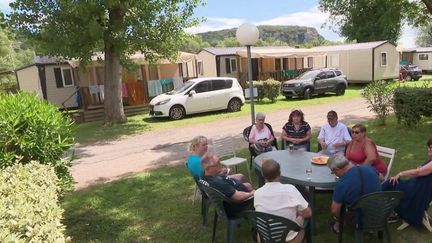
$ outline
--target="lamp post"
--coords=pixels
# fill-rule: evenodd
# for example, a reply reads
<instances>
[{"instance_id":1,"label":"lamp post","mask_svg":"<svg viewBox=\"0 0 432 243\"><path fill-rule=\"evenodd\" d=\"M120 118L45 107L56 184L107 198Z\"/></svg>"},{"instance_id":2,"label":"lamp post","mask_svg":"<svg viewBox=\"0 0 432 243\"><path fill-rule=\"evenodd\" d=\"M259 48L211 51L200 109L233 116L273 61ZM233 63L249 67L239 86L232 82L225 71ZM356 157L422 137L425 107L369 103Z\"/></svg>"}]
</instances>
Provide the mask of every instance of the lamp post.
<instances>
[{"instance_id":1,"label":"lamp post","mask_svg":"<svg viewBox=\"0 0 432 243\"><path fill-rule=\"evenodd\" d=\"M240 44L245 45L247 49L248 71L249 90L250 94L251 113L252 125L255 123L254 100L253 89L252 70L251 49L251 45L255 44L259 37L259 32L258 28L254 25L250 23L245 23L241 25L237 29L236 33L236 37Z\"/></svg>"}]
</instances>

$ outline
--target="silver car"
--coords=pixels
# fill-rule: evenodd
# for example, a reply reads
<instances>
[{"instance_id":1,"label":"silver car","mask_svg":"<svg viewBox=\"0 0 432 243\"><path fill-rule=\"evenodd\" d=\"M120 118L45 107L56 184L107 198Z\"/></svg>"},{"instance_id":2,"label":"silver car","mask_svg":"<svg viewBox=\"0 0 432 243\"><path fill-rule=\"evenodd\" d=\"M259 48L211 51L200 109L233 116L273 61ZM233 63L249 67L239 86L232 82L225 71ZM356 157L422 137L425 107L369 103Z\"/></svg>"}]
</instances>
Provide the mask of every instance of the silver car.
<instances>
[{"instance_id":1,"label":"silver car","mask_svg":"<svg viewBox=\"0 0 432 243\"><path fill-rule=\"evenodd\" d=\"M282 93L286 98L299 97L303 97L308 100L314 94L323 94L327 92L333 92L339 95L344 95L345 91L347 87L347 83L346 76L339 69L327 68L325 69L321 69L308 71L302 74L296 78L291 80L285 81L282 85Z\"/></svg>"}]
</instances>

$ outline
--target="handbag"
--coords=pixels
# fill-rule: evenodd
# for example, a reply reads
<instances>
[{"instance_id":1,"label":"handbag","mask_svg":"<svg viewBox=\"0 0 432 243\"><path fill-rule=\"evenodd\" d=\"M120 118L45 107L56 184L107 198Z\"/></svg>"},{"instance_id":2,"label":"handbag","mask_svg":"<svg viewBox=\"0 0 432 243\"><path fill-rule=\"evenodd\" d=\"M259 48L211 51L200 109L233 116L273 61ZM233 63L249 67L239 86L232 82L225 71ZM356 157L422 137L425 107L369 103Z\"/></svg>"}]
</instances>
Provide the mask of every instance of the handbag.
<instances>
[{"instance_id":1,"label":"handbag","mask_svg":"<svg viewBox=\"0 0 432 243\"><path fill-rule=\"evenodd\" d=\"M253 148L256 154L260 154L266 152L272 151L273 147L272 149L272 144L268 144L268 145L269 146L265 147L259 144L253 144ZM269 139L259 139L261 140L257 140L260 141L266 141Z\"/></svg>"}]
</instances>

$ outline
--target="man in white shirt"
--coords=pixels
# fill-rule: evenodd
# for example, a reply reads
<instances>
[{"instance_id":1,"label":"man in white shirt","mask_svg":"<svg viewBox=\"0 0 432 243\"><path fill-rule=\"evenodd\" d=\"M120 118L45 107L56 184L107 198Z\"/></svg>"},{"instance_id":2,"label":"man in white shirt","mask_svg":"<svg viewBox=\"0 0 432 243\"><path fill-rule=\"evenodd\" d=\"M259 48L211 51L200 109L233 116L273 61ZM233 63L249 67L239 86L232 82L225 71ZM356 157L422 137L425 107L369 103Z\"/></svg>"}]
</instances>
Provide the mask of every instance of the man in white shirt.
<instances>
[{"instance_id":1,"label":"man in white shirt","mask_svg":"<svg viewBox=\"0 0 432 243\"><path fill-rule=\"evenodd\" d=\"M327 117L328 123L322 126L320 132L318 136L318 142L321 146L322 150L319 153L327 155L332 155L338 153L344 153L345 149L345 146L349 144L352 139L347 127L342 123L338 121L338 117L335 111L332 110L328 112Z\"/></svg>"},{"instance_id":2,"label":"man in white shirt","mask_svg":"<svg viewBox=\"0 0 432 243\"><path fill-rule=\"evenodd\" d=\"M255 191L254 206L256 211L263 212L287 218L297 223L302 226L305 218L309 218L312 216L312 212L308 205L308 203L301 194L293 185L280 183L280 166L276 161L269 159L262 163L262 174L266 181L265 185ZM304 229L297 233L293 231L289 232L285 241L292 243L302 242L304 235Z\"/></svg>"}]
</instances>

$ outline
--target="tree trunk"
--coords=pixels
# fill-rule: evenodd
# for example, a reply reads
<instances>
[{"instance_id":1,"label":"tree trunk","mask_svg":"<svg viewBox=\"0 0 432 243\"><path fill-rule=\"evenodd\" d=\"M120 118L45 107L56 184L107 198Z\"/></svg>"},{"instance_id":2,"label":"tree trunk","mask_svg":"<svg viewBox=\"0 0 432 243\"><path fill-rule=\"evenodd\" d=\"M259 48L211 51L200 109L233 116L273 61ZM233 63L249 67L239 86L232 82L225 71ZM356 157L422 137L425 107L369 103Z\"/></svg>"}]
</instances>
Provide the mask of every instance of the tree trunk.
<instances>
[{"instance_id":1,"label":"tree trunk","mask_svg":"<svg viewBox=\"0 0 432 243\"><path fill-rule=\"evenodd\" d=\"M106 123L117 123L126 121L126 117L124 113L122 100L121 89L121 70L120 59L119 55L115 50L114 46L109 43L105 43L105 79L104 92L105 100L104 98L105 120Z\"/></svg>"}]
</instances>

